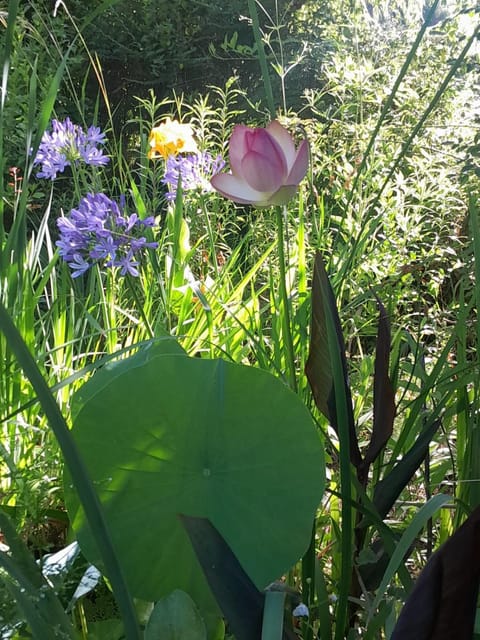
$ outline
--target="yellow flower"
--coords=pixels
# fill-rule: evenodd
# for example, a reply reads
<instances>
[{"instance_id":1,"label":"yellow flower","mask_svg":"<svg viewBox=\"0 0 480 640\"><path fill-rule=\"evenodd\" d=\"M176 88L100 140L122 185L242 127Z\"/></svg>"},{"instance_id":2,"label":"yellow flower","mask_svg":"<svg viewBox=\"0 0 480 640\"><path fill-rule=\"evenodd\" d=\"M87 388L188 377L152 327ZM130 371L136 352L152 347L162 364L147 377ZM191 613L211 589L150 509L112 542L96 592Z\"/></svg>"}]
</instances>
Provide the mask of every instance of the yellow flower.
<instances>
[{"instance_id":1,"label":"yellow flower","mask_svg":"<svg viewBox=\"0 0 480 640\"><path fill-rule=\"evenodd\" d=\"M169 155L176 155L179 153L198 153L198 149L194 139L192 127L188 124L182 124L175 120L167 118L165 122L152 129L149 138L149 143L148 158L150 159L162 157L166 159Z\"/></svg>"}]
</instances>

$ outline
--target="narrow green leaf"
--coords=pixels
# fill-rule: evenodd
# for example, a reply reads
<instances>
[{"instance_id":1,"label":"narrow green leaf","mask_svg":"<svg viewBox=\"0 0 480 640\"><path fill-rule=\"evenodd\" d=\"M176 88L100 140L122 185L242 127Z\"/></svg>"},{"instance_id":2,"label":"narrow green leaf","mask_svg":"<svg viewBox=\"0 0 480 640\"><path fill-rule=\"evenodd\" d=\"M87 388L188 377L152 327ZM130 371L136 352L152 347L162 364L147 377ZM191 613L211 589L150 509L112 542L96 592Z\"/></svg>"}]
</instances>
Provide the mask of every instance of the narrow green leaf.
<instances>
[{"instance_id":1,"label":"narrow green leaf","mask_svg":"<svg viewBox=\"0 0 480 640\"><path fill-rule=\"evenodd\" d=\"M402 535L391 557L388 565L371 607L370 614L370 618L374 615L380 603L383 598L388 586L401 565L408 550L427 522L441 506L450 500L450 496L441 494L438 494L433 497L424 505L419 510L415 515L411 522Z\"/></svg>"},{"instance_id":2,"label":"narrow green leaf","mask_svg":"<svg viewBox=\"0 0 480 640\"><path fill-rule=\"evenodd\" d=\"M277 591L267 590L265 596L262 630L261 640L278 640L282 639L283 629L285 596L286 596L285 592Z\"/></svg>"},{"instance_id":3,"label":"narrow green leaf","mask_svg":"<svg viewBox=\"0 0 480 640\"><path fill-rule=\"evenodd\" d=\"M430 18L434 15L435 11L440 0L434 0L428 9L427 14L423 23L408 54L405 59L392 88L383 106L374 129L372 133L358 169L348 199L348 205L350 205L362 176L363 172L367 165L368 159L371 152L377 139L378 134L382 125L393 106L395 97L402 82L407 73L408 69L415 58L418 49L428 27Z\"/></svg>"},{"instance_id":4,"label":"narrow green leaf","mask_svg":"<svg viewBox=\"0 0 480 640\"><path fill-rule=\"evenodd\" d=\"M59 444L87 517L98 548L106 567L124 621L127 640L140 640L141 636L132 599L129 593L105 523L101 506L94 488L65 420L55 400L32 355L11 319L4 305L0 303L0 329L4 334L10 347L37 394L40 403Z\"/></svg>"},{"instance_id":5,"label":"narrow green leaf","mask_svg":"<svg viewBox=\"0 0 480 640\"><path fill-rule=\"evenodd\" d=\"M364 471L364 477L368 474L368 466L375 460L388 441L392 433L396 409L393 386L389 376L389 364L391 341L389 320L384 306L378 301L379 313L379 321L377 337L374 379L374 389L373 398L374 402L373 417L373 426L372 433L368 448L364 456L364 464L367 468Z\"/></svg>"},{"instance_id":6,"label":"narrow green leaf","mask_svg":"<svg viewBox=\"0 0 480 640\"><path fill-rule=\"evenodd\" d=\"M312 290L312 314L310 351L306 367L307 377L312 388L317 406L325 411L338 435L339 441L341 497L341 572L336 610L335 640L343 639L347 623L354 546L353 533L352 483L355 477L352 471L352 463L359 471L362 463L354 423L352 402L348 380L344 345L340 322L333 292L319 252L315 260Z\"/></svg>"},{"instance_id":7,"label":"narrow green leaf","mask_svg":"<svg viewBox=\"0 0 480 640\"><path fill-rule=\"evenodd\" d=\"M463 64L469 50L477 39L480 32L480 25L477 25L468 39L459 55L455 59L443 81L441 83L421 117L417 121L411 132L404 142L388 173L383 182L376 192L375 198L370 206L370 210L374 211L379 203L382 195L396 171L400 165L418 134L425 124L429 117L441 102L443 96L454 77Z\"/></svg>"},{"instance_id":8,"label":"narrow green leaf","mask_svg":"<svg viewBox=\"0 0 480 640\"><path fill-rule=\"evenodd\" d=\"M254 38L258 55L267 102L272 120L276 117L276 113L272 88L263 41L261 32L256 4L255 0L247 0L253 30Z\"/></svg>"},{"instance_id":9,"label":"narrow green leaf","mask_svg":"<svg viewBox=\"0 0 480 640\"><path fill-rule=\"evenodd\" d=\"M5 580L6 586L14 595L17 603L26 619L39 640L47 636L41 634L49 627L58 628L58 637L75 639L74 630L57 596L46 580L28 549L16 532L14 527L6 515L0 509L0 528L10 548L9 553L0 552L0 566L9 576L12 580Z\"/></svg>"},{"instance_id":10,"label":"narrow green leaf","mask_svg":"<svg viewBox=\"0 0 480 640\"><path fill-rule=\"evenodd\" d=\"M441 423L441 420L435 420L421 433L411 448L384 478L375 486L373 502L381 517L385 517L395 502L396 500L424 459L428 450L431 440L437 431Z\"/></svg>"},{"instance_id":11,"label":"narrow green leaf","mask_svg":"<svg viewBox=\"0 0 480 640\"><path fill-rule=\"evenodd\" d=\"M317 597L317 603L320 637L324 640L332 640L332 618L330 612L330 604L329 595L327 589L327 585L322 567L318 561L315 577L315 581Z\"/></svg>"}]
</instances>

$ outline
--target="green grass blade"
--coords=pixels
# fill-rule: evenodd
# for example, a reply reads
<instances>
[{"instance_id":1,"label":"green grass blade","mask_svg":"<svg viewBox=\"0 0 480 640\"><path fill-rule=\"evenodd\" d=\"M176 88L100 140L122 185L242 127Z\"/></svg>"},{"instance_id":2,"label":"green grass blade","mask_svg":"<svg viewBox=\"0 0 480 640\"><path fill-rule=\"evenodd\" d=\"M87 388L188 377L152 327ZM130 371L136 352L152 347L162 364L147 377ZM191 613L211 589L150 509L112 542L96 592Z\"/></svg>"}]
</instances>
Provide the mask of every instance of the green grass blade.
<instances>
[{"instance_id":1,"label":"green grass blade","mask_svg":"<svg viewBox=\"0 0 480 640\"><path fill-rule=\"evenodd\" d=\"M414 42L403 64L385 103L372 133L355 177L347 202L347 207L350 205L356 191L359 181L364 170L380 129L386 117L392 108L396 94L415 56L427 29L429 25L430 19L434 14L440 0L435 0L429 8L427 14Z\"/></svg>"},{"instance_id":2,"label":"green grass blade","mask_svg":"<svg viewBox=\"0 0 480 640\"><path fill-rule=\"evenodd\" d=\"M461 52L456 59L429 104L404 143L399 153L385 179L380 187L372 204L370 210L374 211L380 200L380 198L400 164L404 158L411 145L431 114L438 105L449 84L463 63L468 52L477 39L480 32L480 25L478 25L469 38Z\"/></svg>"},{"instance_id":3,"label":"green grass blade","mask_svg":"<svg viewBox=\"0 0 480 640\"><path fill-rule=\"evenodd\" d=\"M8 6L8 12L7 27L5 33L4 47L2 59L2 79L0 105L0 245L2 248L5 238L5 231L3 222L4 210L4 155L3 151L4 147L4 130L3 132L5 102L7 97L8 82L10 67L10 62L14 32L19 3L18 0L10 0ZM4 262L3 252L0 252L0 274L4 269L3 260Z\"/></svg>"},{"instance_id":4,"label":"green grass blade","mask_svg":"<svg viewBox=\"0 0 480 640\"><path fill-rule=\"evenodd\" d=\"M404 557L420 532L427 522L439 508L450 500L450 496L441 494L438 494L433 497L424 505L419 510L415 515L411 522L404 532L398 543L394 552L391 557L371 607L370 614L370 618L374 615L384 595L389 584L403 562Z\"/></svg>"},{"instance_id":5,"label":"green grass blade","mask_svg":"<svg viewBox=\"0 0 480 640\"><path fill-rule=\"evenodd\" d=\"M272 119L274 119L276 115L274 100L270 76L268 70L268 66L259 23L258 13L256 7L255 0L247 0L250 16L251 17L255 43L257 48L258 57L261 69L262 77L267 101L267 105Z\"/></svg>"},{"instance_id":6,"label":"green grass blade","mask_svg":"<svg viewBox=\"0 0 480 640\"><path fill-rule=\"evenodd\" d=\"M4 306L0 302L0 329L4 334L11 349L36 392L50 426L56 437L71 475L104 563L124 621L127 640L139 640L141 636L132 599L127 588L119 562L112 545L111 539L104 519L101 506L84 464L78 452L65 420L49 388L32 356Z\"/></svg>"},{"instance_id":7,"label":"green grass blade","mask_svg":"<svg viewBox=\"0 0 480 640\"><path fill-rule=\"evenodd\" d=\"M22 598L16 600L32 628L41 628L46 624L58 629L58 636L74 640L76 636L72 626L57 595L44 578L38 565L26 545L21 539L6 514L0 511L0 527L9 546L9 553L0 552L0 565L17 584L7 584L7 588L17 595L19 590L22 594ZM46 636L38 635L36 637L40 638Z\"/></svg>"}]
</instances>

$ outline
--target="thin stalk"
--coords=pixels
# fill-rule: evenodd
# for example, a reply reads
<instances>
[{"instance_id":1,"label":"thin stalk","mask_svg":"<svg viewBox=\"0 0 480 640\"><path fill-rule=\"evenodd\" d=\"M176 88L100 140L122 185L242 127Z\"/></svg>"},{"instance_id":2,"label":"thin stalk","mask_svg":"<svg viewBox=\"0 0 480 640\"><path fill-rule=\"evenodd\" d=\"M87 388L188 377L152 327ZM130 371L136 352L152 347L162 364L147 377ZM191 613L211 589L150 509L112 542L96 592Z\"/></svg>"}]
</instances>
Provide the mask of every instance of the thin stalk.
<instances>
[{"instance_id":1,"label":"thin stalk","mask_svg":"<svg viewBox=\"0 0 480 640\"><path fill-rule=\"evenodd\" d=\"M394 163L376 195L375 199L372 204L371 209L373 211L378 203L383 192L406 154L412 143L430 115L439 103L440 99L461 65L462 65L465 58L470 48L477 39L480 32L480 25L478 25L468 40L455 62L446 76L426 109L405 142Z\"/></svg>"},{"instance_id":2,"label":"thin stalk","mask_svg":"<svg viewBox=\"0 0 480 640\"><path fill-rule=\"evenodd\" d=\"M268 66L263 42L255 0L247 0L250 16L252 21L252 25L255 43L257 48L258 55L266 96L268 106L271 118L275 119L276 113L271 82L268 70Z\"/></svg>"},{"instance_id":3,"label":"thin stalk","mask_svg":"<svg viewBox=\"0 0 480 640\"><path fill-rule=\"evenodd\" d=\"M286 207L282 208L276 207L277 245L279 259L280 279L280 287L281 309L283 326L284 340L286 352L287 375L291 389L297 393L298 388L296 378L295 361L290 311L290 305L288 297L286 279L286 262L284 246L285 242L284 237L284 215L286 219Z\"/></svg>"},{"instance_id":4,"label":"thin stalk","mask_svg":"<svg viewBox=\"0 0 480 640\"><path fill-rule=\"evenodd\" d=\"M263 618L262 631L261 640L280 640L283 636L283 622L284 612L285 592L277 591L267 590L265 594L265 602Z\"/></svg>"},{"instance_id":5,"label":"thin stalk","mask_svg":"<svg viewBox=\"0 0 480 640\"><path fill-rule=\"evenodd\" d=\"M135 302L137 308L143 321L148 334L151 339L155 338L153 330L145 313L143 304L142 304L137 291L135 284L132 279L131 275L127 273L126 276L126 280Z\"/></svg>"},{"instance_id":6,"label":"thin stalk","mask_svg":"<svg viewBox=\"0 0 480 640\"><path fill-rule=\"evenodd\" d=\"M388 173L377 192L369 209L373 214L380 201L382 195L396 171L405 157L410 147L427 120L438 104L443 94L463 62L469 50L478 37L480 30L480 25L478 25L469 38L464 47L447 74L430 102L403 145ZM349 256L338 275L338 281L342 282L351 267L359 245L364 235L367 224L370 218L368 213L362 222L360 230L352 242L352 246Z\"/></svg>"},{"instance_id":7,"label":"thin stalk","mask_svg":"<svg viewBox=\"0 0 480 640\"><path fill-rule=\"evenodd\" d=\"M375 142L380 129L393 104L397 91L405 76L411 63L414 59L419 46L429 25L430 19L433 15L440 0L434 0L428 11L424 21L396 79L391 91L383 107L373 132L372 133L358 169L349 195L346 207L349 207L355 193L362 173L366 166L371 151Z\"/></svg>"}]
</instances>

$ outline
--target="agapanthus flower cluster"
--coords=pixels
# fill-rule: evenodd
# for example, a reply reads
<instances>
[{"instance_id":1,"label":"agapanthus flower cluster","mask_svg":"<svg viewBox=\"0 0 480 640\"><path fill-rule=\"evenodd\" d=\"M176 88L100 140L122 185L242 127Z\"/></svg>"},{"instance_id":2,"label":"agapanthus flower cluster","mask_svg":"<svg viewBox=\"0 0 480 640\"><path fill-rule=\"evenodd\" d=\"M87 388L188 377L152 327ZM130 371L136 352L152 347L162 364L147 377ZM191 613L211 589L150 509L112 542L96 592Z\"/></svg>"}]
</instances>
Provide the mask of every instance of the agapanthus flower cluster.
<instances>
[{"instance_id":1,"label":"agapanthus flower cluster","mask_svg":"<svg viewBox=\"0 0 480 640\"><path fill-rule=\"evenodd\" d=\"M176 156L172 155L167 158L163 183L168 186L168 191L166 197L168 201L175 201L179 178L180 176L181 188L186 191L198 189L203 192L212 191L210 179L224 168L225 162L220 155L214 157L207 152L182 156Z\"/></svg>"},{"instance_id":2,"label":"agapanthus flower cluster","mask_svg":"<svg viewBox=\"0 0 480 640\"><path fill-rule=\"evenodd\" d=\"M140 219L136 213L128 215L124 212L124 204L120 206L103 193L94 194L90 193L80 201L78 208L71 210L69 216L63 216L56 221L60 232L60 239L56 242L60 255L68 264L72 271L72 278L80 276L96 263L108 268L119 268L121 275L139 276L139 258L142 251L147 248L157 248L158 243L150 241L143 235L146 229L154 226L155 222L153 217Z\"/></svg>"},{"instance_id":3,"label":"agapanthus flower cluster","mask_svg":"<svg viewBox=\"0 0 480 640\"><path fill-rule=\"evenodd\" d=\"M90 126L86 131L80 126L75 124L67 117L63 123L55 119L52 122L52 131L44 133L33 164L42 164L41 171L37 172L37 177L54 180L58 173L63 173L67 166L75 166L83 162L88 165L99 166L107 164L109 160L100 147L106 140L106 136L98 127Z\"/></svg>"}]
</instances>

